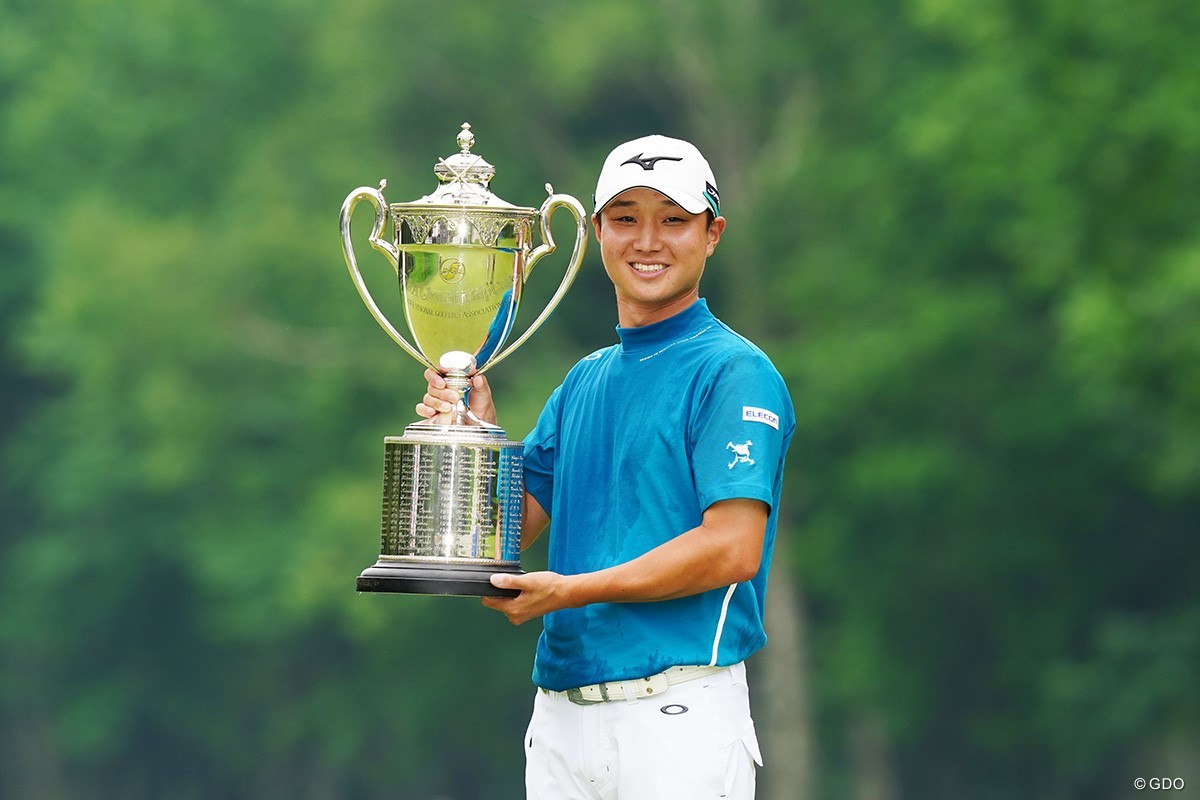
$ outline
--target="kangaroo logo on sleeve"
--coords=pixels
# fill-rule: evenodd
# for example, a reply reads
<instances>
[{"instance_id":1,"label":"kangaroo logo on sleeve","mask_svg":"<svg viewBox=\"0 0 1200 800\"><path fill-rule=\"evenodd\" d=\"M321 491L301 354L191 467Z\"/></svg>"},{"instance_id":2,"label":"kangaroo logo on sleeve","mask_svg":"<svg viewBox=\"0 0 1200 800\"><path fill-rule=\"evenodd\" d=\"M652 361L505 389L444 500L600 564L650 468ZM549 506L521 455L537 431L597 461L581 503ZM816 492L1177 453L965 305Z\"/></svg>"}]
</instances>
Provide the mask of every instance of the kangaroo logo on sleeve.
<instances>
[{"instance_id":1,"label":"kangaroo logo on sleeve","mask_svg":"<svg viewBox=\"0 0 1200 800\"><path fill-rule=\"evenodd\" d=\"M734 444L731 440L727 445L727 449L733 452L734 456L734 460L726 467L731 470L736 464L743 463L753 465L755 462L750 455L751 440L747 440L744 444Z\"/></svg>"}]
</instances>

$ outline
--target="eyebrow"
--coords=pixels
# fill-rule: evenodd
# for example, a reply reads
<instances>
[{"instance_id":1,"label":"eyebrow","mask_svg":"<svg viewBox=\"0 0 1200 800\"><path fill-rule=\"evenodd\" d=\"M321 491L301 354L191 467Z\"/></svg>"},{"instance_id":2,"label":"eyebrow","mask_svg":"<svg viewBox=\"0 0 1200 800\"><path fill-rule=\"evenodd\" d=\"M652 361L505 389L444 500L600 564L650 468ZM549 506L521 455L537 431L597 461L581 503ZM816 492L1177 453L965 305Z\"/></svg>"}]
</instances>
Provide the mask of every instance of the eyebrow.
<instances>
[{"instance_id":1,"label":"eyebrow","mask_svg":"<svg viewBox=\"0 0 1200 800\"><path fill-rule=\"evenodd\" d=\"M636 201L624 200L613 200L608 204L607 208L614 208L618 207L623 208L634 207L640 205ZM667 206L682 209L677 203L669 198L664 197L664 201L661 201L660 206Z\"/></svg>"}]
</instances>

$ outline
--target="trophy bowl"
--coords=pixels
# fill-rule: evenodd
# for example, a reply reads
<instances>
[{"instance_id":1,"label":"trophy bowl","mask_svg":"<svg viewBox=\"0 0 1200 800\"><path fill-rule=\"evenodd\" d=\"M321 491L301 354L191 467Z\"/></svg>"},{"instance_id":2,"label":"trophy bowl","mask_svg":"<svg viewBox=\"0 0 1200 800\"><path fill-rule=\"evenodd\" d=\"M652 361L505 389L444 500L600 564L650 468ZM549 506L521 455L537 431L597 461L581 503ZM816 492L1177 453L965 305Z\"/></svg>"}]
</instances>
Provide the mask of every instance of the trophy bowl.
<instances>
[{"instance_id":1,"label":"trophy bowl","mask_svg":"<svg viewBox=\"0 0 1200 800\"><path fill-rule=\"evenodd\" d=\"M514 206L499 198L487 187L496 169L471 151L475 138L465 122L456 140L461 151L434 166L439 185L432 194L410 203L387 203L380 188L361 187L351 192L342 206L340 222L345 259L354 284L374 319L403 350L423 365L439 371L460 396L453 412L408 425L402 436L385 436L380 558L357 578L358 591L467 595L514 596L516 592L491 586L490 575L502 572L521 574L519 559L523 500L522 443L508 440L502 428L480 421L465 403L471 375L483 373L521 346L559 304L578 272L586 244L586 216L579 200L546 187L548 196L540 208ZM575 246L557 291L528 328L509 344L526 280L538 262L557 249L548 222L556 208L565 207L577 222ZM375 302L358 266L351 237L353 210L365 198L375 207L375 220L368 242L385 256L396 272L405 324L413 342L401 334ZM534 229L540 232L542 244L534 247Z\"/></svg>"}]
</instances>

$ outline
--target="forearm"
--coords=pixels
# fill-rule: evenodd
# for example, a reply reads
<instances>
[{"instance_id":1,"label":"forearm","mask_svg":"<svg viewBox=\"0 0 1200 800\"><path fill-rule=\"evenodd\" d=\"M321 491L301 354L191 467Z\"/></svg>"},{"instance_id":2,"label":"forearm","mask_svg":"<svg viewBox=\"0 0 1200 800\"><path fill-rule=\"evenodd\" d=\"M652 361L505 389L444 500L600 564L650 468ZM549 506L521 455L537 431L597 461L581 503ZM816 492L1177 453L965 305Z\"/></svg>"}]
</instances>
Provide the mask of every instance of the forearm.
<instances>
[{"instance_id":1,"label":"forearm","mask_svg":"<svg viewBox=\"0 0 1200 800\"><path fill-rule=\"evenodd\" d=\"M521 550L525 550L535 542L545 529L549 522L549 516L539 502L529 493L525 491L523 500L521 534Z\"/></svg>"},{"instance_id":2,"label":"forearm","mask_svg":"<svg viewBox=\"0 0 1200 800\"><path fill-rule=\"evenodd\" d=\"M642 602L674 599L749 580L756 574L760 566L767 507L755 501L726 501L716 512L709 511L700 525L676 537L631 561L595 572L564 577L565 603L572 607L598 602Z\"/></svg>"},{"instance_id":3,"label":"forearm","mask_svg":"<svg viewBox=\"0 0 1200 800\"><path fill-rule=\"evenodd\" d=\"M761 561L768 511L766 504L754 500L736 499L716 502L705 511L701 525L685 532L631 561L595 572L565 576L554 572L532 572L521 575L499 574L492 576L493 586L520 591L516 598L484 597L482 603L505 614L514 625L559 609L601 602L647 602L674 599L749 580L757 573ZM526 494L527 503L525 536L536 535L549 519L539 505Z\"/></svg>"}]
</instances>

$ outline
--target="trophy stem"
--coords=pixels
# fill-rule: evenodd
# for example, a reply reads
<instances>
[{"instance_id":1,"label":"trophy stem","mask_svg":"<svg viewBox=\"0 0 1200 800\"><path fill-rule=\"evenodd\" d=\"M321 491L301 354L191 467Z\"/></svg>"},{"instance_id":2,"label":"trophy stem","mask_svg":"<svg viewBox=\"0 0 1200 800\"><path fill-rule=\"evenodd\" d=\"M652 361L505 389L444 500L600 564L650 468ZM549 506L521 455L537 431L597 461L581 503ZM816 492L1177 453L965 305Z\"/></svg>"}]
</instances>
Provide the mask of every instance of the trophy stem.
<instances>
[{"instance_id":1,"label":"trophy stem","mask_svg":"<svg viewBox=\"0 0 1200 800\"><path fill-rule=\"evenodd\" d=\"M458 391L459 398L454 408L450 413L449 424L454 425L466 425L468 418L479 422L470 411L465 397L471 386L471 380L468 373L475 368L476 360L471 354L460 351L450 351L442 356L438 363L448 388ZM439 416L439 421L444 421L443 417Z\"/></svg>"},{"instance_id":2,"label":"trophy stem","mask_svg":"<svg viewBox=\"0 0 1200 800\"><path fill-rule=\"evenodd\" d=\"M464 373L458 372L452 372L444 375L448 387L457 391L458 397L454 407L448 414L444 413L437 416L436 421L442 423L447 423L454 426L466 425L468 418L473 417L469 410L466 397L471 385L470 379Z\"/></svg>"}]
</instances>

